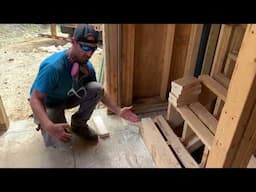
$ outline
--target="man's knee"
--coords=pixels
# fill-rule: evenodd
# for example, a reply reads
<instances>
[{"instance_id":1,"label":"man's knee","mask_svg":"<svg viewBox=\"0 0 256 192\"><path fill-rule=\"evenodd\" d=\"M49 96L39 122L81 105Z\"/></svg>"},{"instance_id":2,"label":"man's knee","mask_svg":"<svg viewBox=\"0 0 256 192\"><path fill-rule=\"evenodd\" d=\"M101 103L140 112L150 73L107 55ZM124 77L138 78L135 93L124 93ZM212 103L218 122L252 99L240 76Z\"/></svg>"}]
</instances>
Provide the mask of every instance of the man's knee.
<instances>
[{"instance_id":1,"label":"man's knee","mask_svg":"<svg viewBox=\"0 0 256 192\"><path fill-rule=\"evenodd\" d=\"M99 99L103 97L104 93L104 89L100 83L96 82L92 82L88 83L86 87L89 95L91 95L96 98Z\"/></svg>"}]
</instances>

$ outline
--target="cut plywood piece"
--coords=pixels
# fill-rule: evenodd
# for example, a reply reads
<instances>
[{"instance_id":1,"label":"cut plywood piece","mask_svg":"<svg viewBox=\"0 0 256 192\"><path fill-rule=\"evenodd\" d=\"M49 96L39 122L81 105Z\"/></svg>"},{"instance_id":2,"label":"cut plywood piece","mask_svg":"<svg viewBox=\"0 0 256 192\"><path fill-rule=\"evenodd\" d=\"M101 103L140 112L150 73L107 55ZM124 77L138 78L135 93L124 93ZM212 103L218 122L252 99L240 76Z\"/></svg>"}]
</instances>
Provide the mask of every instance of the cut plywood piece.
<instances>
[{"instance_id":1,"label":"cut plywood piece","mask_svg":"<svg viewBox=\"0 0 256 192\"><path fill-rule=\"evenodd\" d=\"M183 106L181 107L177 107L177 109L183 118L188 124L194 132L201 140L207 147L209 149L210 149L213 142L214 137L212 133L210 131L199 119L192 111L188 106Z\"/></svg>"},{"instance_id":2,"label":"cut plywood piece","mask_svg":"<svg viewBox=\"0 0 256 192\"><path fill-rule=\"evenodd\" d=\"M156 123L160 126L159 127L167 139L168 140L168 144L171 145L171 146L177 155L184 166L186 168L199 168L199 166L196 161L195 161L191 155L186 149L177 136L169 125L163 117L164 116L157 116L155 119Z\"/></svg>"},{"instance_id":3,"label":"cut plywood piece","mask_svg":"<svg viewBox=\"0 0 256 192\"><path fill-rule=\"evenodd\" d=\"M210 90L224 101L226 100L227 93L227 89L225 88L219 83L213 79L208 75L200 75L199 78L205 86L209 88Z\"/></svg>"},{"instance_id":4,"label":"cut plywood piece","mask_svg":"<svg viewBox=\"0 0 256 192\"><path fill-rule=\"evenodd\" d=\"M141 124L142 124L140 129L142 137L157 167L162 168L181 168L181 166L169 147L166 143L164 139L156 126L151 118L143 118L141 122Z\"/></svg>"},{"instance_id":5,"label":"cut plywood piece","mask_svg":"<svg viewBox=\"0 0 256 192\"><path fill-rule=\"evenodd\" d=\"M106 127L101 117L99 116L95 116L93 119L94 122L96 126L96 131L99 136L103 138L105 137L109 137L109 132Z\"/></svg>"},{"instance_id":6,"label":"cut plywood piece","mask_svg":"<svg viewBox=\"0 0 256 192\"><path fill-rule=\"evenodd\" d=\"M202 88L201 84L199 84L190 88L188 88L179 92L175 91L171 93L177 97L180 97L185 96L191 94L200 94L201 92L201 86Z\"/></svg>"}]
</instances>

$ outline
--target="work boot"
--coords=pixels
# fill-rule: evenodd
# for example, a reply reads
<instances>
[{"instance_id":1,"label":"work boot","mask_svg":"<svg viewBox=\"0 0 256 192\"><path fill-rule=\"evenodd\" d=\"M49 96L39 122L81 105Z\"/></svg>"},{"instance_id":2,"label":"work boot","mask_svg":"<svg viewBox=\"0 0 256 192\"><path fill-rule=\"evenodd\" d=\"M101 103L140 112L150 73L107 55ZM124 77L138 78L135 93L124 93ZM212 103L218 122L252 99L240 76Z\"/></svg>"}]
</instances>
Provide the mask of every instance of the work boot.
<instances>
[{"instance_id":1,"label":"work boot","mask_svg":"<svg viewBox=\"0 0 256 192\"><path fill-rule=\"evenodd\" d=\"M97 142L98 140L98 136L95 131L91 128L90 127L86 122L85 120L79 119L74 119L72 116L71 123L71 127L73 131L73 132L87 140L92 141L93 141Z\"/></svg>"}]
</instances>

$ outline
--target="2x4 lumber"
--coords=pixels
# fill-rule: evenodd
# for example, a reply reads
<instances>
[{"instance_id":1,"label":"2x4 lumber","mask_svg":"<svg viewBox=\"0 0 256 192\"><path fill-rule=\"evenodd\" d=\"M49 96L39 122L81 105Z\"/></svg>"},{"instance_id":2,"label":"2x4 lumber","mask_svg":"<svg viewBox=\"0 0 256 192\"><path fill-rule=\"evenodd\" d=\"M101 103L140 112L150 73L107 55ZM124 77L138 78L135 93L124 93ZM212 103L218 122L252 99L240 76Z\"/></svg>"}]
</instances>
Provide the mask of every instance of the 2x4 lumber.
<instances>
[{"instance_id":1,"label":"2x4 lumber","mask_svg":"<svg viewBox=\"0 0 256 192\"><path fill-rule=\"evenodd\" d=\"M246 30L244 38L238 56L235 70L230 83L226 102L225 104L219 120L213 145L209 155L206 167L222 168L237 167L246 167L251 156L250 151L255 151L256 142L255 141L255 111L256 91L255 93L256 85L256 52L255 54L256 46L256 24L248 24ZM243 154L242 151L246 151Z\"/></svg>"},{"instance_id":2,"label":"2x4 lumber","mask_svg":"<svg viewBox=\"0 0 256 192\"><path fill-rule=\"evenodd\" d=\"M160 96L163 102L164 100L165 102L167 96L169 79L169 74L171 63L173 48L174 40L175 28L175 24L167 24L166 28L166 37L164 50L163 57L163 69L161 85L160 90Z\"/></svg>"},{"instance_id":3,"label":"2x4 lumber","mask_svg":"<svg viewBox=\"0 0 256 192\"><path fill-rule=\"evenodd\" d=\"M203 106L198 102L192 104L190 104L189 107L196 115L209 129L212 133L213 134L215 134L217 126L218 123L216 119L212 114L208 112L204 106Z\"/></svg>"},{"instance_id":4,"label":"2x4 lumber","mask_svg":"<svg viewBox=\"0 0 256 192\"><path fill-rule=\"evenodd\" d=\"M181 166L169 147L166 143L164 139L156 126L151 118L143 118L141 121L142 125L140 129L141 134L144 141L156 165L156 167L161 168L181 168Z\"/></svg>"},{"instance_id":5,"label":"2x4 lumber","mask_svg":"<svg viewBox=\"0 0 256 192\"><path fill-rule=\"evenodd\" d=\"M218 73L222 71L223 66L225 58L227 52L230 39L232 30L232 26L230 25L222 24L220 32L217 46L215 54L212 68L211 72L211 76Z\"/></svg>"},{"instance_id":6,"label":"2x4 lumber","mask_svg":"<svg viewBox=\"0 0 256 192\"><path fill-rule=\"evenodd\" d=\"M186 60L184 72L184 76L189 75L193 75L194 73L196 62L198 54L201 38L203 28L203 24L192 24L190 35L189 43L188 47Z\"/></svg>"},{"instance_id":7,"label":"2x4 lumber","mask_svg":"<svg viewBox=\"0 0 256 192\"><path fill-rule=\"evenodd\" d=\"M121 77L121 104L124 106L128 106L132 104L133 94L133 90L134 70L134 64L135 44L135 24L123 24L121 25L122 37L122 42L121 46L122 46L121 52L122 50L122 54Z\"/></svg>"},{"instance_id":8,"label":"2x4 lumber","mask_svg":"<svg viewBox=\"0 0 256 192\"><path fill-rule=\"evenodd\" d=\"M183 107L178 107L176 108L179 113L180 113L183 118L188 124L194 132L202 141L207 147L209 149L210 149L214 138L213 134L210 131L199 119L192 111L188 106L181 106Z\"/></svg>"},{"instance_id":9,"label":"2x4 lumber","mask_svg":"<svg viewBox=\"0 0 256 192\"><path fill-rule=\"evenodd\" d=\"M9 120L3 104L3 102L1 98L1 95L0 98L0 130L7 130L9 126Z\"/></svg>"},{"instance_id":10,"label":"2x4 lumber","mask_svg":"<svg viewBox=\"0 0 256 192\"><path fill-rule=\"evenodd\" d=\"M196 161L195 161L191 155L186 149L177 136L169 125L163 117L164 116L156 116L155 119L156 122L163 133L167 139L168 142L171 146L177 155L184 166L186 168L199 168L199 166Z\"/></svg>"},{"instance_id":11,"label":"2x4 lumber","mask_svg":"<svg viewBox=\"0 0 256 192\"><path fill-rule=\"evenodd\" d=\"M211 69L213 61L216 48L218 40L221 24L212 24L206 48L203 62L201 74L210 74Z\"/></svg>"},{"instance_id":12,"label":"2x4 lumber","mask_svg":"<svg viewBox=\"0 0 256 192\"><path fill-rule=\"evenodd\" d=\"M230 81L230 79L226 77L223 73L218 73L216 74L212 77L224 87L227 89L228 89Z\"/></svg>"},{"instance_id":13,"label":"2x4 lumber","mask_svg":"<svg viewBox=\"0 0 256 192\"><path fill-rule=\"evenodd\" d=\"M205 86L209 88L210 90L224 101L226 100L227 93L227 89L226 89L219 83L213 79L208 75L200 75L199 78Z\"/></svg>"},{"instance_id":14,"label":"2x4 lumber","mask_svg":"<svg viewBox=\"0 0 256 192\"><path fill-rule=\"evenodd\" d=\"M190 76L185 76L176 80L172 81L171 83L172 87L171 88L171 92L176 92L176 95L179 94L183 93L181 92L183 91L190 88L200 85L200 80L193 76L189 75Z\"/></svg>"}]
</instances>

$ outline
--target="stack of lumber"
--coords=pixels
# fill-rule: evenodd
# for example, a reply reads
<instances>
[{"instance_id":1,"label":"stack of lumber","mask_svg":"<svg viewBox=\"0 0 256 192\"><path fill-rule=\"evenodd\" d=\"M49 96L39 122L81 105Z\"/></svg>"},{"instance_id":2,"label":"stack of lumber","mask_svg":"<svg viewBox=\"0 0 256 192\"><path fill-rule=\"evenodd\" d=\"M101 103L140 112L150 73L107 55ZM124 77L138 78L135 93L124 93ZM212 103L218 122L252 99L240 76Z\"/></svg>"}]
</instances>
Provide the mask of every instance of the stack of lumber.
<instances>
[{"instance_id":1,"label":"stack of lumber","mask_svg":"<svg viewBox=\"0 0 256 192\"><path fill-rule=\"evenodd\" d=\"M188 76L172 81L171 85L171 91L169 94L169 102L170 102L176 107L178 107L196 102L198 101L199 95L201 92L201 87L200 80L195 77L191 76Z\"/></svg>"}]
</instances>

